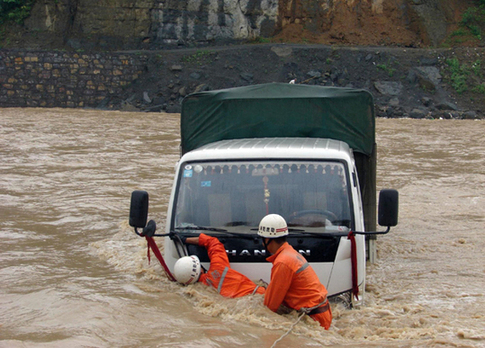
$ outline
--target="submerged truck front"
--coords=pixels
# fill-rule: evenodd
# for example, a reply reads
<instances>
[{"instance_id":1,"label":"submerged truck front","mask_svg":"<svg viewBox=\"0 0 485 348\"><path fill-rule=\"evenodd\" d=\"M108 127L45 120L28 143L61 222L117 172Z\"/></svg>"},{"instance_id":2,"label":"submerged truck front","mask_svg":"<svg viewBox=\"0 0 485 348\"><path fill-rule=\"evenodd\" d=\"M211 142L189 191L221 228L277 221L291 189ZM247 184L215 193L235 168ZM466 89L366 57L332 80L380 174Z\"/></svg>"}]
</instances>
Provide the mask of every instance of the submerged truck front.
<instances>
[{"instance_id":1,"label":"submerged truck front","mask_svg":"<svg viewBox=\"0 0 485 348\"><path fill-rule=\"evenodd\" d=\"M372 96L367 92L360 90L279 84L269 84L193 94L184 100L181 123L183 155L178 163L167 216L166 231L172 235L165 240L164 259L171 270L179 257L196 254L207 267L209 260L204 248L183 244L178 236L194 236L203 233L218 237L224 244L232 267L254 280L270 281L271 264L266 261L267 253L257 235L258 224L265 215L275 213L285 217L289 227L288 242L309 261L331 296L359 291L361 300L365 281L366 243L364 235L349 232L375 228L375 134Z\"/></svg>"}]
</instances>

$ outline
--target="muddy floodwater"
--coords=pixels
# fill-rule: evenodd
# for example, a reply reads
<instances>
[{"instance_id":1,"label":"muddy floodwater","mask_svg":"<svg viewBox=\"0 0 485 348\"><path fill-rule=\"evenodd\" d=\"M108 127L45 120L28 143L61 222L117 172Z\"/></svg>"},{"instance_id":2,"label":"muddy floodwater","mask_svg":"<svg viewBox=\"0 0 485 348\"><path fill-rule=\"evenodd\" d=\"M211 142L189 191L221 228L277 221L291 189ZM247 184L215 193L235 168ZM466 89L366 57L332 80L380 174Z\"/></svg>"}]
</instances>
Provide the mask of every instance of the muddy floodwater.
<instances>
[{"instance_id":1,"label":"muddy floodwater","mask_svg":"<svg viewBox=\"0 0 485 348\"><path fill-rule=\"evenodd\" d=\"M146 244L128 225L129 201L132 190L143 189L150 193L150 217L162 230L179 149L179 114L127 113L89 110L0 108L0 347L271 347L297 319L296 313L278 315L263 307L261 295L226 300L202 284L184 287L168 281L154 256L148 264ZM387 235L377 237L378 261L367 268L365 306L349 311L339 304L332 304L334 320L328 332L306 317L275 347L485 347L485 168L485 121L377 119L378 188L394 188L400 191L399 225Z\"/></svg>"}]
</instances>

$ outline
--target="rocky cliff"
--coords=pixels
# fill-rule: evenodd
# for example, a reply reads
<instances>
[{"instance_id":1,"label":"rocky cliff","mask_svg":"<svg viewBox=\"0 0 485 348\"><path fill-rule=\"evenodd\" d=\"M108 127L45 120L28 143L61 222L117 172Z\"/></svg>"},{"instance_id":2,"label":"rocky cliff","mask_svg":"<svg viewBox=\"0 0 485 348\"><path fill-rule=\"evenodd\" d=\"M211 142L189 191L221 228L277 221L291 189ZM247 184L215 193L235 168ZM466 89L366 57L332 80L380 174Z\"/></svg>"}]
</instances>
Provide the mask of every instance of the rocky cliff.
<instances>
[{"instance_id":1,"label":"rocky cliff","mask_svg":"<svg viewBox=\"0 0 485 348\"><path fill-rule=\"evenodd\" d=\"M13 28L12 38L5 46L41 49L57 48L88 49L158 49L179 46L217 45L252 40L263 41L270 37L276 42L370 45L387 45L413 47L438 46L455 29L463 11L472 4L471 0L248 0L37 0L30 16L25 22L23 28Z\"/></svg>"}]
</instances>

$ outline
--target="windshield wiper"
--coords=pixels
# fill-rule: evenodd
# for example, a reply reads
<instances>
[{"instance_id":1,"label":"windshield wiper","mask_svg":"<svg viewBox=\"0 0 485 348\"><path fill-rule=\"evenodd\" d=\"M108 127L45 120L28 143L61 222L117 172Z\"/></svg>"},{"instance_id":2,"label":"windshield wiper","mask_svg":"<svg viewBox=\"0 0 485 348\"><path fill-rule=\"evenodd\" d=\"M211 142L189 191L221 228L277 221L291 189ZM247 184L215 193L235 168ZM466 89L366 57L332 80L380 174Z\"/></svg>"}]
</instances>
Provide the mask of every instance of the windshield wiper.
<instances>
[{"instance_id":1,"label":"windshield wiper","mask_svg":"<svg viewBox=\"0 0 485 348\"><path fill-rule=\"evenodd\" d=\"M218 228L202 226L192 225L190 226L176 227L175 230L201 230L219 232L227 232L227 230Z\"/></svg>"},{"instance_id":2,"label":"windshield wiper","mask_svg":"<svg viewBox=\"0 0 485 348\"><path fill-rule=\"evenodd\" d=\"M306 230L305 229L289 228L288 227L288 231L289 233L296 232L302 232L306 233Z\"/></svg>"},{"instance_id":3,"label":"windshield wiper","mask_svg":"<svg viewBox=\"0 0 485 348\"><path fill-rule=\"evenodd\" d=\"M192 225L188 226L183 226L174 228L174 231L188 231L192 230L193 231L200 230L218 232L222 234L217 236L218 238L225 237L234 237L234 236L246 239L254 239L258 237L257 234L250 234L234 232L231 232L225 229L223 229L211 227L201 226Z\"/></svg>"}]
</instances>

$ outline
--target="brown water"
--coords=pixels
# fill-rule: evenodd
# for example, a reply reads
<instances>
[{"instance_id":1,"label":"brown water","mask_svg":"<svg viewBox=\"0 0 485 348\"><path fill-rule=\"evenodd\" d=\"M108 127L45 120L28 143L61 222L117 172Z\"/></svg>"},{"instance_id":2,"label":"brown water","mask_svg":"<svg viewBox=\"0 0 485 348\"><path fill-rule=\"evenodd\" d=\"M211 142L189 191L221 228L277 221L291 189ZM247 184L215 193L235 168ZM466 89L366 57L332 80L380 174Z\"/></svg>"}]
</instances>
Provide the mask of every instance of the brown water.
<instances>
[{"instance_id":1,"label":"brown water","mask_svg":"<svg viewBox=\"0 0 485 348\"><path fill-rule=\"evenodd\" d=\"M296 314L277 315L264 308L261 296L225 299L201 284L185 287L167 281L155 257L148 265L145 241L136 236L127 224L130 195L135 188L150 192L150 215L162 230L176 162L178 158L179 115L52 109L0 109L0 347L270 347L296 320ZM485 347L485 148L482 140L485 129L484 121L402 120L378 119L378 188L393 187L400 191L400 224L389 234L378 238L378 262L368 267L366 305L358 310L348 310L333 304L334 322L329 332L324 330L305 318L275 347L313 347L325 345L341 347Z\"/></svg>"}]
</instances>

